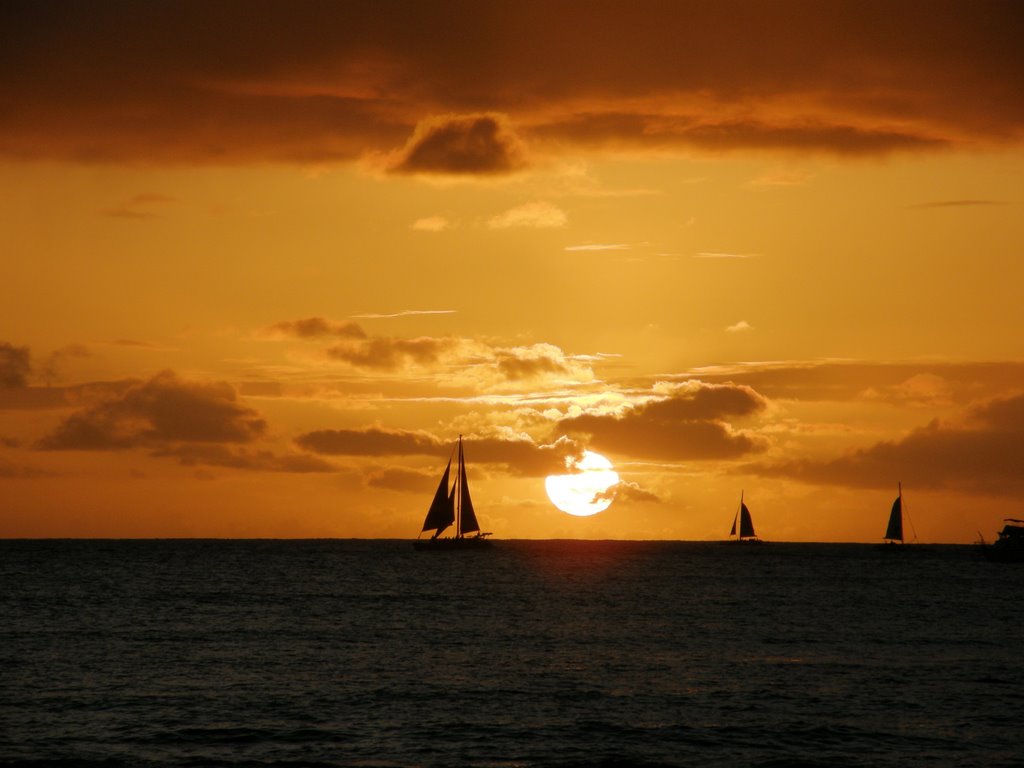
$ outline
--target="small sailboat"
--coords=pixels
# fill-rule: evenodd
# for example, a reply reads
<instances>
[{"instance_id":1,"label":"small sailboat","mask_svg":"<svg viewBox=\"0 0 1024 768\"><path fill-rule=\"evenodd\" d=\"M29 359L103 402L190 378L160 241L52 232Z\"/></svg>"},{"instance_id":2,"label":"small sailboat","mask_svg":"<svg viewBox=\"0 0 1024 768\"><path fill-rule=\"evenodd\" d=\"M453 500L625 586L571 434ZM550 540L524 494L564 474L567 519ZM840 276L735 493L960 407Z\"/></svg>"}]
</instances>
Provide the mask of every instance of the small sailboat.
<instances>
[{"instance_id":1,"label":"small sailboat","mask_svg":"<svg viewBox=\"0 0 1024 768\"><path fill-rule=\"evenodd\" d=\"M462 436L460 434L457 449L457 463L456 476L449 489L452 458L450 457L425 518L420 535L428 531L434 531L429 539L417 538L413 543L414 548L423 551L458 549L478 549L492 546L486 538L490 533L481 531L470 496L466 473ZM454 524L455 536L441 537L442 533Z\"/></svg>"},{"instance_id":2,"label":"small sailboat","mask_svg":"<svg viewBox=\"0 0 1024 768\"><path fill-rule=\"evenodd\" d=\"M886 544L895 545L900 545L904 544L903 526L902 495L901 482L898 486L898 497L893 502L884 538Z\"/></svg>"},{"instance_id":3,"label":"small sailboat","mask_svg":"<svg viewBox=\"0 0 1024 768\"><path fill-rule=\"evenodd\" d=\"M908 544L908 550L913 549L919 551L923 549L923 545L918 544L917 536L912 521L904 508L902 496L902 484L898 482L898 494L892 505L884 537L884 542L881 546L887 549L901 548ZM910 543L905 540L904 519L910 523L912 535Z\"/></svg>"},{"instance_id":4,"label":"small sailboat","mask_svg":"<svg viewBox=\"0 0 1024 768\"><path fill-rule=\"evenodd\" d=\"M754 528L750 512L743 499L743 490L741 493L740 506L734 518L728 539L722 541L723 544L744 543L764 543L755 534Z\"/></svg>"}]
</instances>

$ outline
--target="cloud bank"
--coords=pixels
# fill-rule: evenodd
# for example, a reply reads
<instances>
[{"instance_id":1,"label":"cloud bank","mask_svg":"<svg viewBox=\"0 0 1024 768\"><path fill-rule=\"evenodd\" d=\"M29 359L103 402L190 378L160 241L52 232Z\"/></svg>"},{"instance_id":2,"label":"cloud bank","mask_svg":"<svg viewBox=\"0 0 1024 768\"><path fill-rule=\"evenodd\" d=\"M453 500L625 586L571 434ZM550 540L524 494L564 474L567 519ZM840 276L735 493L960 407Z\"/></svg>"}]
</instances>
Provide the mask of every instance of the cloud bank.
<instances>
[{"instance_id":1,"label":"cloud bank","mask_svg":"<svg viewBox=\"0 0 1024 768\"><path fill-rule=\"evenodd\" d=\"M763 475L791 478L811 483L863 488L891 487L899 480L913 487L989 495L1015 495L1024 491L1024 475L1020 470L1020 459L1024 454L1024 394L986 401L969 409L961 423L945 423L935 420L899 440L882 442L831 460L814 460L752 465L746 468Z\"/></svg>"},{"instance_id":2,"label":"cloud bank","mask_svg":"<svg viewBox=\"0 0 1024 768\"><path fill-rule=\"evenodd\" d=\"M750 387L728 384L706 384L702 382L689 382L685 385L671 389L662 397L632 408L619 415L585 414L560 421L557 428L597 449L641 458L671 461L738 458L767 448L763 440L755 435L732 428L729 420L750 416L764 409L768 402Z\"/></svg>"},{"instance_id":3,"label":"cloud bank","mask_svg":"<svg viewBox=\"0 0 1024 768\"><path fill-rule=\"evenodd\" d=\"M317 430L298 436L294 442L303 449L323 455L357 457L404 457L422 455L442 458L452 455L454 440L441 438L427 432L374 427L363 429L337 429ZM565 437L544 445L525 438L507 439L492 437L467 437L465 446L467 460L477 464L499 465L504 471L517 476L542 476L565 472L566 458L579 458L582 454L582 447Z\"/></svg>"},{"instance_id":4,"label":"cloud bank","mask_svg":"<svg viewBox=\"0 0 1024 768\"><path fill-rule=\"evenodd\" d=\"M235 469L275 472L332 472L337 468L316 455L293 453L278 454L257 444L266 436L267 424L257 411L241 403L234 388L227 383L182 380L173 371L162 371L146 381L128 382L119 387L93 388L91 403L75 410L39 441L35 447L47 451L116 451L147 448L152 456L176 458L184 466L215 466Z\"/></svg>"},{"instance_id":5,"label":"cloud bank","mask_svg":"<svg viewBox=\"0 0 1024 768\"><path fill-rule=\"evenodd\" d=\"M472 2L449 0L426 4L366 2L253 3L228 0L212 5L194 0L127 4L111 0L57 5L11 0L0 7L4 67L0 67L0 153L7 158L160 163L326 162L385 156L390 173L496 176L524 167L535 151L643 149L715 152L742 150L820 152L851 156L982 146L1019 145L1024 135L1024 55L1020 41L1024 9L1012 0L882 2L878 0L723 2Z\"/></svg>"},{"instance_id":6,"label":"cloud bank","mask_svg":"<svg viewBox=\"0 0 1024 768\"><path fill-rule=\"evenodd\" d=\"M240 403L233 387L225 383L188 382L180 379L172 371L163 371L147 381L135 384L115 398L102 400L75 412L63 420L57 428L40 441L39 447L48 450L114 450L171 442L226 443L248 443L262 436L266 429L266 422L253 410Z\"/></svg>"}]
</instances>

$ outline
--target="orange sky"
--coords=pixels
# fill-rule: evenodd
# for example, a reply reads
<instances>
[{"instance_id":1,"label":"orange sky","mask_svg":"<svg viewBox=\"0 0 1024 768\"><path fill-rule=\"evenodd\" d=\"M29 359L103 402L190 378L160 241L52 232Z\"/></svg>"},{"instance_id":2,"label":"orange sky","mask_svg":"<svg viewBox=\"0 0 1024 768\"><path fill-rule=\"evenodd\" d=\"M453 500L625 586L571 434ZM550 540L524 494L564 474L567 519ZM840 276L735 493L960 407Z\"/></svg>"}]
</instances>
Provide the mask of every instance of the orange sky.
<instances>
[{"instance_id":1,"label":"orange sky","mask_svg":"<svg viewBox=\"0 0 1024 768\"><path fill-rule=\"evenodd\" d=\"M1024 517L1024 309L1019 296L1024 279L1024 8L1013 2L89 3L8 2L0 14L0 536L264 536L415 537L455 437L463 433L478 517L497 538L722 538L743 490L760 535L772 540L879 541L898 482L919 540L962 543L993 535L1004 516ZM611 459L622 480L610 509L587 519L563 514L546 499L543 479L588 447Z\"/></svg>"}]
</instances>

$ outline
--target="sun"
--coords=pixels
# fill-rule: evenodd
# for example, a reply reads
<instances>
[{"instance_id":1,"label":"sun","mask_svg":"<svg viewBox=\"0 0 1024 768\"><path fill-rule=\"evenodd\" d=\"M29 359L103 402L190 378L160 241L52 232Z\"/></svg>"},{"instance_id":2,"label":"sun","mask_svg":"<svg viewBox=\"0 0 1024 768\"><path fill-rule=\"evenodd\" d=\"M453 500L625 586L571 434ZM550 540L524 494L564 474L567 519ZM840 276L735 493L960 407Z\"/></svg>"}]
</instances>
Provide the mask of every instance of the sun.
<instances>
[{"instance_id":1,"label":"sun","mask_svg":"<svg viewBox=\"0 0 1024 768\"><path fill-rule=\"evenodd\" d=\"M614 493L607 492L619 483L619 476L614 470L610 461L597 453L588 450L583 453L583 458L574 465L575 471L568 474L546 476L545 486L549 498L554 505L562 511L575 516L591 516L608 508L613 501Z\"/></svg>"}]
</instances>

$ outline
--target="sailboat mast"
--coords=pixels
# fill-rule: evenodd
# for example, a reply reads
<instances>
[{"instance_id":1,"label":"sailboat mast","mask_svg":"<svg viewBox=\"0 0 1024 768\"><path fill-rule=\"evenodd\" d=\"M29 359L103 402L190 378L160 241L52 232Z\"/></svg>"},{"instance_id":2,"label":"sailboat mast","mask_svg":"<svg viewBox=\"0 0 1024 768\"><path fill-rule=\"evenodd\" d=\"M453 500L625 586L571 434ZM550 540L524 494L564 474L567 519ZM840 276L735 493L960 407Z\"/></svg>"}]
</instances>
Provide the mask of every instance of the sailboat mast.
<instances>
[{"instance_id":1,"label":"sailboat mast","mask_svg":"<svg viewBox=\"0 0 1024 768\"><path fill-rule=\"evenodd\" d=\"M461 538L461 500L462 490L461 485L463 473L462 469L463 463L462 434L459 435L458 456L458 470L456 474L455 491L455 507L456 511L455 530L455 538Z\"/></svg>"}]
</instances>

